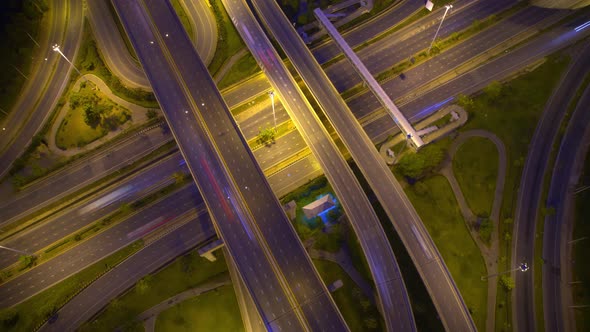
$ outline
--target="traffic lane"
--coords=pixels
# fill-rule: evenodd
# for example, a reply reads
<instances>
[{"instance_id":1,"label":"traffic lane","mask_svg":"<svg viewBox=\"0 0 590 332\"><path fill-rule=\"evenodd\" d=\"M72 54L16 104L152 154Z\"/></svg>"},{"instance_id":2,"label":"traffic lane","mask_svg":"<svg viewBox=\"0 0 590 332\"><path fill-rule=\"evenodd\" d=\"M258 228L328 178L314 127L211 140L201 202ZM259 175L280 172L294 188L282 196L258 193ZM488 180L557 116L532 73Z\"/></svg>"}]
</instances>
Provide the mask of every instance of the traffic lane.
<instances>
[{"instance_id":1,"label":"traffic lane","mask_svg":"<svg viewBox=\"0 0 590 332\"><path fill-rule=\"evenodd\" d=\"M0 142L0 153L4 154L5 150L14 139L26 118L35 101L41 97L42 87L49 79L52 72L56 67L59 62L58 57L53 57L50 45L45 49L35 49L37 59L44 59L41 63L33 63L34 69L30 78L23 86L23 90L13 107L14 111L4 120L3 127L7 129L0 132L2 139ZM52 9L46 13L49 26L47 31L47 35L40 35L39 38L51 38L48 40L60 40L64 33L67 23L66 19L67 13L66 3L56 0L51 0L47 5ZM0 175L2 175L4 169L0 167Z\"/></svg>"},{"instance_id":2,"label":"traffic lane","mask_svg":"<svg viewBox=\"0 0 590 332\"><path fill-rule=\"evenodd\" d=\"M214 55L216 48L218 36L217 25L212 10L206 2L202 1L183 0L182 3L189 17L194 23L193 28L195 37L194 44L198 53L206 64L210 63Z\"/></svg>"},{"instance_id":3,"label":"traffic lane","mask_svg":"<svg viewBox=\"0 0 590 332\"><path fill-rule=\"evenodd\" d=\"M401 316L401 324L412 329L414 325L407 297L398 295L406 293L398 269L387 239L383 235L383 231L374 225L378 223L371 206L347 165L341 157L334 145L331 151L325 148L318 154L320 159L324 156L333 154L339 156L335 158L330 158L333 163L337 160L342 162L336 167L326 169L339 171L327 173L328 178L335 188L336 193L345 209L355 202L355 209L348 209L347 214L353 222L353 226L357 232L365 250L369 264L372 269L385 309L391 308L390 304L398 298L396 314L386 316L390 326L399 325ZM397 297L392 296L390 287L385 286L384 277L392 281L397 277L399 291ZM269 21L269 15L262 14L274 32L281 27ZM265 63L269 61L268 57L262 56L255 51L255 55ZM306 54L296 54L290 58L302 59ZM255 50L261 48L261 43L256 44L251 40L251 46L255 44ZM295 102L298 95L301 99L301 94L296 94L292 97ZM272 68L270 65L267 69L269 75L271 75ZM244 24L244 19L239 19L240 24ZM373 216L372 223L366 220ZM361 220L365 220L365 225L361 225ZM290 92L282 95L294 95ZM305 102L301 102L297 105L305 105ZM330 139L326 132L326 141ZM318 146L312 146L312 150L318 148ZM345 187L338 185L346 183ZM246 35L252 38L250 33ZM299 112L305 113L305 109ZM305 130L304 135L309 131ZM306 115L302 115L303 120ZM306 125L310 125L308 120ZM371 246L366 245L371 242ZM407 310L398 310L402 308Z\"/></svg>"},{"instance_id":4,"label":"traffic lane","mask_svg":"<svg viewBox=\"0 0 590 332\"><path fill-rule=\"evenodd\" d=\"M45 72L40 81L36 80L28 91L25 97L21 97L21 103L17 105L18 112L13 112L15 115L5 127L8 129L2 132L8 139L1 141L11 144L2 150L0 158L0 175L4 175L8 171L11 164L25 149L34 135L49 115L66 85L72 67L56 53L51 56L51 50L45 50L47 58L54 56L55 66L40 66L49 68L50 72ZM60 31L52 31L51 36L57 41L63 40L62 51L67 57L72 58L79 45L82 31L81 26L83 18L82 3L76 1L67 4L67 8L58 6L59 1L54 1L55 8L61 8L62 17L55 17L67 23L67 29L64 28ZM45 85L48 81L51 76L50 85L45 89ZM54 72L50 70L56 68Z\"/></svg>"},{"instance_id":5,"label":"traffic lane","mask_svg":"<svg viewBox=\"0 0 590 332\"><path fill-rule=\"evenodd\" d=\"M234 117L234 118L246 140L256 137L261 129L274 128L275 117L276 115L276 123L278 125L290 119L287 112L277 96L274 101L275 105L275 116L273 117L272 104L270 98L269 100L261 103L252 105L248 110L242 112Z\"/></svg>"},{"instance_id":6,"label":"traffic lane","mask_svg":"<svg viewBox=\"0 0 590 332\"><path fill-rule=\"evenodd\" d=\"M134 162L156 147L172 139L170 132L157 128L142 134L138 134L130 139L115 145L105 151L99 151L44 179L17 193L10 195L8 199L4 200L0 206L0 217L3 225L15 220L27 213L31 213L68 194L93 182L109 173L128 165Z\"/></svg>"},{"instance_id":7,"label":"traffic lane","mask_svg":"<svg viewBox=\"0 0 590 332\"><path fill-rule=\"evenodd\" d=\"M268 168L291 156L297 152L307 147L303 139L297 130L293 130L285 135L278 138L274 142L254 150L253 153L258 163L263 170Z\"/></svg>"},{"instance_id":8,"label":"traffic lane","mask_svg":"<svg viewBox=\"0 0 590 332\"><path fill-rule=\"evenodd\" d=\"M128 87L139 87L147 90L151 90L149 82L137 60L133 59L114 21L119 18L113 17L108 1L100 0L87 0L88 10L88 15L91 26L99 48L110 70Z\"/></svg>"},{"instance_id":9,"label":"traffic lane","mask_svg":"<svg viewBox=\"0 0 590 332\"><path fill-rule=\"evenodd\" d=\"M518 194L518 204L516 210L514 232L516 236L513 242L513 252L512 265L516 266L523 262L530 263L530 273L511 273L515 279L515 291L512 298L514 304L513 311L513 319L515 326L523 331L535 331L535 305L533 297L534 291L534 271L535 267L534 244L536 236L536 221L539 216L539 208L545 173L547 168L551 150L546 148L553 144L559 129L556 124L561 123L567 108L565 107L574 96L586 73L588 64L587 59L579 59L569 66L545 107L541 119L537 125L529 147ZM526 296L524 299L519 296Z\"/></svg>"},{"instance_id":10,"label":"traffic lane","mask_svg":"<svg viewBox=\"0 0 590 332\"><path fill-rule=\"evenodd\" d=\"M498 81L505 78L536 60L589 35L590 31L586 30L576 33L570 23L565 23L560 27L550 30L518 48L505 53L497 58L492 60L437 87L425 93L396 103L412 122L416 122L428 116L441 107L453 101L455 96L459 94L469 95L477 92L494 80ZM392 134L399 132L390 117L381 111L382 115L373 121L364 124L365 129L374 142L380 142ZM372 97L369 93L364 97Z\"/></svg>"},{"instance_id":11,"label":"traffic lane","mask_svg":"<svg viewBox=\"0 0 590 332\"><path fill-rule=\"evenodd\" d=\"M232 192L215 155L209 150L208 141L202 138L202 128L193 126L200 126L186 99L178 93L181 88L173 77L172 70L164 59L162 49L147 42L157 40L152 31L150 21L143 7L136 2L115 2L119 15L124 17L123 23L146 71L173 130L193 175L201 191L207 193L205 199L210 210L218 221L222 221L217 223L219 232L232 256L237 257L236 263L248 288L252 294L265 321L270 322L280 315L289 316L292 311L289 307L282 289L274 275L273 270L255 239L250 239L239 219L241 212L234 212L237 206L228 206L224 197L219 197L221 190ZM294 320L288 320L293 324L299 324ZM268 298L274 294L273 300ZM173 36L180 35L171 32ZM242 254L236 256L237 251ZM258 267L255 271L252 266ZM186 34L180 34L186 38Z\"/></svg>"},{"instance_id":12,"label":"traffic lane","mask_svg":"<svg viewBox=\"0 0 590 332\"><path fill-rule=\"evenodd\" d=\"M549 17L553 20L562 16L566 11L557 11L534 7L530 7L521 11L510 18L486 30L443 53L406 71L402 77L396 77L383 83L382 87L391 98L395 99L409 94L418 87L427 83L433 79L481 54L513 36L521 31L523 26L528 27L543 25L548 22L543 20ZM380 103L374 98L361 101L361 97L356 97L348 101L350 108L355 111L355 117L361 118L367 115L372 111L380 107Z\"/></svg>"},{"instance_id":13,"label":"traffic lane","mask_svg":"<svg viewBox=\"0 0 590 332\"><path fill-rule=\"evenodd\" d=\"M568 190L572 185L571 180L577 158L583 153L584 147L582 146L587 129L587 125L590 121L590 112L586 111L590 103L590 88L586 88L568 124L564 137L559 150L551 180L551 184L547 201L547 206L554 206L556 210L555 215L545 217L543 237L543 276L542 281L543 285L544 321L548 330L554 331L565 330L562 307L563 301L562 297L561 268L567 268L568 263L564 262L566 266L562 266L562 258L564 254L562 247L563 237L567 228L563 228L567 221L564 217L567 213L566 209ZM587 68L590 68L588 62L582 72L588 73ZM587 50L581 57L590 58ZM585 48L590 51L590 46ZM567 287L563 290L568 291Z\"/></svg>"},{"instance_id":14,"label":"traffic lane","mask_svg":"<svg viewBox=\"0 0 590 332\"><path fill-rule=\"evenodd\" d=\"M247 36L247 42L254 46L254 56L260 61L264 61L269 78L282 96L291 96L289 99L293 98L293 102L289 107L293 113L299 112L303 114L293 117L293 119L299 128L304 128L303 133L307 141L316 144L311 144L312 149L321 149L334 152L335 157L327 162L326 158L321 162L325 164L337 161L341 161L341 157L338 153L329 136L314 117L315 113L302 111L308 106L306 101L302 98L301 93L298 89L296 84L288 74L282 63L279 63L270 43L248 9L240 2L233 2L230 4L223 2L226 8L235 22L239 22L238 28L241 34ZM355 182L354 177L347 177L348 183ZM314 135L310 136L306 136L307 131L312 131ZM323 151L316 154L319 156L326 155ZM307 130L305 126L311 127L311 130ZM279 247L279 252L284 252ZM271 52L269 57L267 51ZM295 280L300 280L300 278L295 278Z\"/></svg>"},{"instance_id":15,"label":"traffic lane","mask_svg":"<svg viewBox=\"0 0 590 332\"><path fill-rule=\"evenodd\" d=\"M230 109L235 107L243 103L271 90L271 86L267 78L263 73L259 73L245 81L245 82L225 89L221 92L226 103Z\"/></svg>"},{"instance_id":16,"label":"traffic lane","mask_svg":"<svg viewBox=\"0 0 590 332\"><path fill-rule=\"evenodd\" d=\"M180 165L182 158L178 153L131 177L121 182L84 203L60 213L52 217L38 226L9 238L3 242L5 246L33 253L38 251L90 224L103 218L117 210L124 204L132 202L160 187L173 182L172 174L177 171L186 171L186 166ZM0 251L0 269L17 262L20 254L10 251ZM104 201L103 206L97 206L89 211L89 207L117 192L122 192L125 188L130 190L124 195L119 195L112 201Z\"/></svg>"},{"instance_id":17,"label":"traffic lane","mask_svg":"<svg viewBox=\"0 0 590 332\"><path fill-rule=\"evenodd\" d=\"M175 258L187 252L207 240L215 234L211 226L211 221L208 214L202 214L131 256L113 269L92 283L80 293L64 305L58 312L58 318L54 323L42 325L41 331L72 331L77 329L80 325L94 317L99 311L110 303L115 298L131 287L144 276L154 272Z\"/></svg>"},{"instance_id":18,"label":"traffic lane","mask_svg":"<svg viewBox=\"0 0 590 332\"><path fill-rule=\"evenodd\" d=\"M188 211L192 211L199 207L203 209L200 195L194 186L188 186L183 189L167 197L161 201L101 233L83 242L71 249L45 263L37 266L25 273L0 285L0 307L6 307L17 304L63 279L77 272L137 239L127 237L129 233L150 222L160 217L177 217ZM201 226L211 228L208 224Z\"/></svg>"},{"instance_id":19,"label":"traffic lane","mask_svg":"<svg viewBox=\"0 0 590 332\"><path fill-rule=\"evenodd\" d=\"M371 73L377 74L389 69L394 64L410 59L419 52L428 48L439 24L431 24L430 26L411 38L403 40L398 40L394 37L385 39L388 41L381 43L375 43L359 52L358 55ZM479 1L467 7L460 12L453 15L448 15L436 39L441 40L455 32L460 31L471 26L474 20L482 20L507 8L516 2L513 0L501 0L497 1ZM357 73L352 65L347 59L344 59L329 67L326 72L339 92L345 91L363 82L361 78Z\"/></svg>"},{"instance_id":20,"label":"traffic lane","mask_svg":"<svg viewBox=\"0 0 590 332\"><path fill-rule=\"evenodd\" d=\"M412 0L405 0L385 11L385 12L361 25L343 34L343 37L349 45L353 48L372 38L386 31L392 27L392 23L397 24L410 16L415 12L421 9L423 5L420 1ZM313 49L312 51L317 61L321 64L333 58L341 53L339 49L330 38L328 41Z\"/></svg>"},{"instance_id":21,"label":"traffic lane","mask_svg":"<svg viewBox=\"0 0 590 332\"><path fill-rule=\"evenodd\" d=\"M285 250L291 255L281 255L277 260L282 269L289 268L289 272L285 273L289 279L289 274L298 274L295 294L299 297L299 301L306 301L324 288L319 278L314 279L310 278L309 269L313 269L300 243L275 196L270 189L262 173L253 160L249 150L235 143L244 139L235 131L229 130L222 135L214 135L219 130L236 127L227 111L222 111L225 107L219 95L203 89L203 82L192 79L192 74L200 72L206 73L206 68L194 61L182 61L177 63L181 73L191 73L185 80L194 100L200 100L203 118L212 132L214 139L230 170L235 174L234 178L257 223L271 249L271 252L278 252L278 249ZM182 47L186 44L186 35L174 35L174 20L159 15L167 14L168 7L156 1L145 1L150 8L157 25L165 31L172 31L171 37L166 40L174 51L178 59L187 59L194 58L194 50L189 47ZM284 222L276 222L279 217ZM258 195L250 195L254 191Z\"/></svg>"},{"instance_id":22,"label":"traffic lane","mask_svg":"<svg viewBox=\"0 0 590 332\"><path fill-rule=\"evenodd\" d=\"M323 174L323 171L320 166L319 163L311 153L310 155L282 169L278 172L269 176L268 179L270 185L277 196L278 197L282 197L285 195Z\"/></svg>"}]
</instances>

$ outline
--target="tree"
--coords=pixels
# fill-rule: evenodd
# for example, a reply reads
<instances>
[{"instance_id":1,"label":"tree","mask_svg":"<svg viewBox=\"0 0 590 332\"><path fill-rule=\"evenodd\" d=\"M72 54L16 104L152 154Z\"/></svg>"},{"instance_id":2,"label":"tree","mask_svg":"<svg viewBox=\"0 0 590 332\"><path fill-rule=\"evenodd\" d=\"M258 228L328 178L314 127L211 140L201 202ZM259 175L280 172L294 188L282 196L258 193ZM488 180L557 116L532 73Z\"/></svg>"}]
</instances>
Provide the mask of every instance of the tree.
<instances>
[{"instance_id":1,"label":"tree","mask_svg":"<svg viewBox=\"0 0 590 332\"><path fill-rule=\"evenodd\" d=\"M17 323L19 319L19 315L17 311L13 308L7 308L0 311L0 322L4 328L10 328L16 326Z\"/></svg>"},{"instance_id":2,"label":"tree","mask_svg":"<svg viewBox=\"0 0 590 332\"><path fill-rule=\"evenodd\" d=\"M176 184L181 184L184 180L186 177L184 173L180 171L177 171L172 174L173 179L174 179Z\"/></svg>"},{"instance_id":3,"label":"tree","mask_svg":"<svg viewBox=\"0 0 590 332\"><path fill-rule=\"evenodd\" d=\"M32 255L22 255L19 257L19 261L24 268L28 268L34 265L37 259L37 257Z\"/></svg>"},{"instance_id":4,"label":"tree","mask_svg":"<svg viewBox=\"0 0 590 332\"><path fill-rule=\"evenodd\" d=\"M95 128L100 124L101 120L101 114L99 109L91 105L87 105L85 106L84 107L84 122L89 126L93 128Z\"/></svg>"},{"instance_id":5,"label":"tree","mask_svg":"<svg viewBox=\"0 0 590 332\"><path fill-rule=\"evenodd\" d=\"M269 127L270 128L263 129L259 129L259 140L261 144L267 144L273 142L274 142L275 136L276 134L273 128Z\"/></svg>"},{"instance_id":6,"label":"tree","mask_svg":"<svg viewBox=\"0 0 590 332\"><path fill-rule=\"evenodd\" d=\"M493 99L499 97L502 91L502 85L500 82L496 81L492 81L489 85L484 88L484 92L491 98Z\"/></svg>"},{"instance_id":7,"label":"tree","mask_svg":"<svg viewBox=\"0 0 590 332\"><path fill-rule=\"evenodd\" d=\"M457 97L457 102L461 107L468 108L474 105L472 104L474 103L472 98L464 94L459 94Z\"/></svg>"},{"instance_id":8,"label":"tree","mask_svg":"<svg viewBox=\"0 0 590 332\"><path fill-rule=\"evenodd\" d=\"M412 179L418 179L422 177L439 165L443 160L445 156L445 152L439 145L428 145L417 152L413 154L407 154L402 157L398 163L397 166L402 175Z\"/></svg>"},{"instance_id":9,"label":"tree","mask_svg":"<svg viewBox=\"0 0 590 332\"><path fill-rule=\"evenodd\" d=\"M491 219L486 218L480 223L479 230L479 234L482 239L487 242L489 242L491 238L491 236L493 229L493 223L489 220Z\"/></svg>"},{"instance_id":10,"label":"tree","mask_svg":"<svg viewBox=\"0 0 590 332\"><path fill-rule=\"evenodd\" d=\"M137 292L140 294L144 294L149 289L151 285L152 277L151 275L148 275L138 281L136 285Z\"/></svg>"},{"instance_id":11,"label":"tree","mask_svg":"<svg viewBox=\"0 0 590 332\"><path fill-rule=\"evenodd\" d=\"M503 288L508 292L512 290L515 286L515 282L514 281L510 276L505 275L500 277L500 283Z\"/></svg>"}]
</instances>

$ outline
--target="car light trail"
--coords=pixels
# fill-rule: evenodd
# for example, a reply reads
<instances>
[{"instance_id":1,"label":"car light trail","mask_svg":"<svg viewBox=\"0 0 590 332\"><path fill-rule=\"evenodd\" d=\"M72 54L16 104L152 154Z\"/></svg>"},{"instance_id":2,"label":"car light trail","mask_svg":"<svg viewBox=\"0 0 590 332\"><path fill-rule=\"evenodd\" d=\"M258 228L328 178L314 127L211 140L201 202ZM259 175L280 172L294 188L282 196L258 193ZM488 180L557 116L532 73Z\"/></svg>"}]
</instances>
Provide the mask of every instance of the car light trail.
<instances>
[{"instance_id":1,"label":"car light trail","mask_svg":"<svg viewBox=\"0 0 590 332\"><path fill-rule=\"evenodd\" d=\"M587 22L579 26L574 29L577 32L579 32L590 26L590 21Z\"/></svg>"}]
</instances>

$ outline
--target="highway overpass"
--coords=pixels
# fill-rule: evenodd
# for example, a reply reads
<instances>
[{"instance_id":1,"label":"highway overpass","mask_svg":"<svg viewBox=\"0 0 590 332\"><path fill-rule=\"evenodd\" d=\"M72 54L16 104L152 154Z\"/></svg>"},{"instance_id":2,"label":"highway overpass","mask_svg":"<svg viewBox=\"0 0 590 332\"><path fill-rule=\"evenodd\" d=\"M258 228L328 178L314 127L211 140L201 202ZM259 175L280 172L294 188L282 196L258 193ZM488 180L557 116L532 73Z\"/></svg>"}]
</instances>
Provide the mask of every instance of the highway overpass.
<instances>
[{"instance_id":1,"label":"highway overpass","mask_svg":"<svg viewBox=\"0 0 590 332\"><path fill-rule=\"evenodd\" d=\"M417 213L400 185L353 114L305 45L276 2L272 1L252 0L261 20L268 26L268 30L272 33L313 95L347 148L376 195L398 233L422 278L443 323L448 331L475 331L476 327L456 285L440 254Z\"/></svg>"},{"instance_id":2,"label":"highway overpass","mask_svg":"<svg viewBox=\"0 0 590 332\"><path fill-rule=\"evenodd\" d=\"M232 20L277 93L281 96L282 102L306 143L320 164L337 196L359 240L375 282L380 307L388 330L416 330L415 324L408 295L393 252L383 229L365 193L328 133L285 66L244 1L228 1L223 2Z\"/></svg>"},{"instance_id":3,"label":"highway overpass","mask_svg":"<svg viewBox=\"0 0 590 332\"><path fill-rule=\"evenodd\" d=\"M224 240L242 279L253 299L267 329L292 331L311 330L348 330L344 321L276 199L206 69L185 32L169 1L112 0L119 16L152 86L176 140L212 217L218 235Z\"/></svg>"}]
</instances>

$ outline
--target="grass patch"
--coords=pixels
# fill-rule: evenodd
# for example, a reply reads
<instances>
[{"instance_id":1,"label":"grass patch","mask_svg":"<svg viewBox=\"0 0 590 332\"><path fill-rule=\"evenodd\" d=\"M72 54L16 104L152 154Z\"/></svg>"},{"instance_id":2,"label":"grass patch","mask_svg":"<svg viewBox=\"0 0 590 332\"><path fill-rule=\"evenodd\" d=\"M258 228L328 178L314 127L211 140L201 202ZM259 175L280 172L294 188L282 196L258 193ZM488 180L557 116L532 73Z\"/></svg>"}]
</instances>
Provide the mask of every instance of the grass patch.
<instances>
[{"instance_id":1,"label":"grass patch","mask_svg":"<svg viewBox=\"0 0 590 332\"><path fill-rule=\"evenodd\" d=\"M233 85L246 79L260 72L260 68L257 63L255 59L249 51L237 61L230 69L227 73L221 80L218 85L218 88L221 90Z\"/></svg>"},{"instance_id":2,"label":"grass patch","mask_svg":"<svg viewBox=\"0 0 590 332\"><path fill-rule=\"evenodd\" d=\"M87 20L85 20L81 44L78 55L75 62L77 68L84 74L93 74L99 77L105 82L115 95L132 103L148 108L159 108L157 101L153 93L139 88L129 88L123 85L118 77L114 76L105 64L101 54L97 46L90 26ZM78 78L74 74L71 79Z\"/></svg>"},{"instance_id":3,"label":"grass patch","mask_svg":"<svg viewBox=\"0 0 590 332\"><path fill-rule=\"evenodd\" d=\"M342 212L341 207L337 199L331 186L328 182L326 176L320 176L288 194L281 199L282 204L286 204L292 200L296 201L296 218L292 222L301 240L305 241L318 235L327 223L336 223ZM321 216L309 219L305 217L302 207L329 193L334 199L336 203L336 207Z\"/></svg>"},{"instance_id":4,"label":"grass patch","mask_svg":"<svg viewBox=\"0 0 590 332\"><path fill-rule=\"evenodd\" d=\"M65 150L69 148L82 147L108 134L109 130L114 130L126 122L131 118L130 111L116 104L106 97L102 92L95 90L93 84L83 82L79 92L70 94L70 102L68 111L59 128L56 137L56 143L59 148ZM92 115L97 119L86 119ZM85 99L82 103L78 99ZM90 126L87 122L92 122Z\"/></svg>"},{"instance_id":5,"label":"grass patch","mask_svg":"<svg viewBox=\"0 0 590 332\"><path fill-rule=\"evenodd\" d=\"M545 62L530 72L525 72L516 78L500 85L500 90L494 89L487 89L473 98L459 96L460 103L469 113L469 120L461 130L482 129L495 133L504 143L506 147L507 169L500 220L498 232L504 238L511 238L513 229L512 218L516 204L518 189L529 143L533 134L543 109L562 73L571 59L561 53L557 53L548 57ZM511 330L511 313L510 294L499 290L497 297L496 326L501 330ZM504 240L500 246L498 266L499 270L509 270L511 240Z\"/></svg>"},{"instance_id":6,"label":"grass patch","mask_svg":"<svg viewBox=\"0 0 590 332\"><path fill-rule=\"evenodd\" d=\"M32 39L38 40L40 30L47 27L48 20L43 18L49 8L45 0L25 0L21 1L0 1L0 27L3 37L0 41L2 52L0 58L0 97L0 120L7 116L12 109L17 100L26 81L25 76L32 74L33 61L41 61L43 53Z\"/></svg>"},{"instance_id":7,"label":"grass patch","mask_svg":"<svg viewBox=\"0 0 590 332\"><path fill-rule=\"evenodd\" d=\"M236 296L231 285L226 285L198 296L192 299L186 300L160 313L157 318L155 329L158 331L244 331L244 327L241 318Z\"/></svg>"},{"instance_id":8,"label":"grass patch","mask_svg":"<svg viewBox=\"0 0 590 332\"><path fill-rule=\"evenodd\" d=\"M473 137L462 144L457 151L453 160L453 171L468 204L473 213L478 216L489 216L492 208L496 184L498 169L498 153L495 144L486 138L477 137Z\"/></svg>"},{"instance_id":9,"label":"grass patch","mask_svg":"<svg viewBox=\"0 0 590 332\"><path fill-rule=\"evenodd\" d=\"M184 9L179 0L172 0L170 1L172 5L174 10L178 16L184 28L190 39L193 39L193 34L192 27L190 23L189 19Z\"/></svg>"},{"instance_id":10,"label":"grass patch","mask_svg":"<svg viewBox=\"0 0 590 332\"><path fill-rule=\"evenodd\" d=\"M585 239L575 243L572 248L573 264L573 271L572 279L581 283L572 285L573 305L584 305L590 303L590 265L582 263L587 261L588 252L590 251L590 211L590 191L586 190L579 193L575 196L575 221L572 238L573 240L577 239L586 238ZM588 315L588 308L581 308L575 310L576 331L586 331L590 330L590 315ZM578 185L582 186L590 184L590 155L587 154L583 172Z\"/></svg>"},{"instance_id":11,"label":"grass patch","mask_svg":"<svg viewBox=\"0 0 590 332\"><path fill-rule=\"evenodd\" d=\"M384 325L378 310L362 292L361 290L345 272L335 263L322 260L312 260L315 266L326 285L329 285L337 280L343 281L343 286L331 294L335 302L343 316L351 331L378 331L383 330Z\"/></svg>"},{"instance_id":12,"label":"grass patch","mask_svg":"<svg viewBox=\"0 0 590 332\"><path fill-rule=\"evenodd\" d=\"M225 62L232 56L245 47L245 45L233 24L220 0L208 0L214 13L217 25L219 37L214 56L208 67L211 76L215 76Z\"/></svg>"},{"instance_id":13,"label":"grass patch","mask_svg":"<svg viewBox=\"0 0 590 332\"><path fill-rule=\"evenodd\" d=\"M143 242L139 240L128 246L93 264L79 272L56 284L23 302L11 308L0 310L0 316L4 317L8 312L12 312L16 314L16 320L12 326L4 322L3 331L31 331L35 330L72 298L99 277L113 268L125 259L143 247Z\"/></svg>"},{"instance_id":14,"label":"grass patch","mask_svg":"<svg viewBox=\"0 0 590 332\"><path fill-rule=\"evenodd\" d=\"M487 309L487 282L481 280L481 276L487 275L483 259L477 246L471 237L448 182L443 176L437 175L420 181L427 186L428 190L424 192L416 192L415 186L407 186L405 191L424 223L434 241L446 264L470 311L478 330L485 330L485 322Z\"/></svg>"},{"instance_id":15,"label":"grass patch","mask_svg":"<svg viewBox=\"0 0 590 332\"><path fill-rule=\"evenodd\" d=\"M141 313L159 303L179 293L194 287L219 274L228 271L223 255L218 255L216 262L210 262L198 255L197 251L193 250L188 254L178 258L170 264L148 278L149 282L144 282L142 287L135 287L110 303L101 314L92 321L86 323L80 327L79 331L111 331L122 326L136 326L135 319Z\"/></svg>"}]
</instances>

